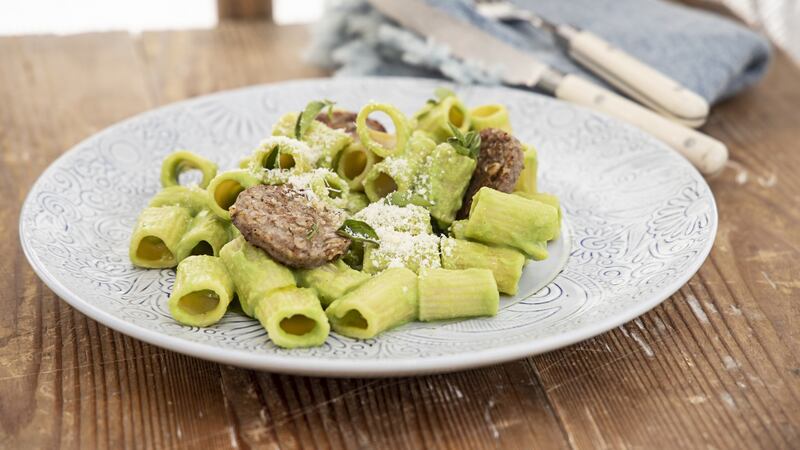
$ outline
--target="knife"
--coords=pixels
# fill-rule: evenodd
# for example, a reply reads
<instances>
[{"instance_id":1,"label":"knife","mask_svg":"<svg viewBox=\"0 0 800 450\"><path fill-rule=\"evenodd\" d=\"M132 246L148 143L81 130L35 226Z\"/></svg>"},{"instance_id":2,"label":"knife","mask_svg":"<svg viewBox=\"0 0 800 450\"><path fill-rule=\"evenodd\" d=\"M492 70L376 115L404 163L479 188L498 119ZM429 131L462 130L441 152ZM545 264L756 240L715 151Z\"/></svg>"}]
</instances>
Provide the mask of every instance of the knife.
<instances>
[{"instance_id":1,"label":"knife","mask_svg":"<svg viewBox=\"0 0 800 450\"><path fill-rule=\"evenodd\" d=\"M563 100L578 104L624 120L655 136L683 155L703 174L710 175L720 172L728 158L728 150L723 143L709 136L668 119L627 99L574 74L564 74L538 61L530 55L467 23L452 17L422 0L369 0L370 4L378 11L406 28L447 47L454 56L462 60L483 65L485 69L500 73L503 81L507 84L518 87L535 88Z\"/></svg>"},{"instance_id":2,"label":"knife","mask_svg":"<svg viewBox=\"0 0 800 450\"><path fill-rule=\"evenodd\" d=\"M564 23L553 23L529 10L521 8L506 0L478 0L476 4L477 11L485 17L502 22L522 22L527 23L554 36L556 42L571 58L596 75L639 102L662 115L696 129L704 123L709 111L709 106L705 99L659 71L611 44L599 36L587 30L582 30Z\"/></svg>"}]
</instances>

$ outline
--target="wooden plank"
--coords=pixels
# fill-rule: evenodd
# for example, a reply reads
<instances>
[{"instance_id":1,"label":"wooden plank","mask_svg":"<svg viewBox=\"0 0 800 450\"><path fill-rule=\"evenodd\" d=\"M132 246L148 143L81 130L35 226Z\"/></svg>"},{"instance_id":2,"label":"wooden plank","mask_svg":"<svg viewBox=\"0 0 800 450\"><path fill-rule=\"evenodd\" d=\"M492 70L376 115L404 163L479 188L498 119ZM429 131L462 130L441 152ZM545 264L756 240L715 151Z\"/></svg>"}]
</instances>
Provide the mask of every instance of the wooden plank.
<instances>
[{"instance_id":1,"label":"wooden plank","mask_svg":"<svg viewBox=\"0 0 800 450\"><path fill-rule=\"evenodd\" d=\"M710 258L688 285L655 310L617 330L571 348L534 358L542 383L578 448L638 446L648 448L662 447L668 442L680 448L792 448L800 439L800 375L798 331L799 308L797 275L800 271L800 216L797 209L799 188L796 176L800 157L794 149L800 115L800 91L791 80L799 74L790 60L780 52L767 78L754 89L715 108L706 131L729 145L734 163L723 175L711 181L720 212L720 230Z\"/></svg>"},{"instance_id":2,"label":"wooden plank","mask_svg":"<svg viewBox=\"0 0 800 450\"><path fill-rule=\"evenodd\" d=\"M217 15L220 20L229 19L268 20L272 18L272 0L217 0Z\"/></svg>"},{"instance_id":3,"label":"wooden plank","mask_svg":"<svg viewBox=\"0 0 800 450\"><path fill-rule=\"evenodd\" d=\"M73 310L42 285L25 261L16 236L19 205L38 174L65 149L107 125L154 106L146 88L144 73L130 36L122 33L53 37L0 38L0 100L5 107L0 108L0 196L7 200L1 201L0 248L4 256L0 263L0 448L99 448L170 447L191 434L203 435L208 428L226 429L226 417L215 414L222 398L217 365L166 352L108 330ZM231 442L226 435L207 441L209 446Z\"/></svg>"},{"instance_id":4,"label":"wooden plank","mask_svg":"<svg viewBox=\"0 0 800 450\"><path fill-rule=\"evenodd\" d=\"M278 445L282 448L423 447L465 448L493 447L526 448L525 443L534 443L547 448L569 447L544 394L529 365L506 366L446 376L414 379L364 380L331 380L273 375L225 367L221 372L228 408L236 424L236 435L241 444L257 448ZM217 90L285 79L321 76L322 72L302 62L303 47L308 37L304 28L266 26L262 24L223 25L217 31L144 33L142 40L142 55L150 70L154 96L161 102L169 102Z\"/></svg>"},{"instance_id":5,"label":"wooden plank","mask_svg":"<svg viewBox=\"0 0 800 450\"><path fill-rule=\"evenodd\" d=\"M279 29L255 23L206 31L147 33L134 45L125 34L0 39L0 100L10 108L0 108L0 195L14 201L1 203L0 244L8 258L0 261L0 447L208 447L345 448L356 447L443 448L609 448L642 447L789 448L799 440L799 391L797 275L800 269L796 177L800 156L793 152L800 101L794 66L781 54L764 84L716 108L707 130L730 145L737 167L712 181L722 217L719 237L710 259L686 287L649 314L610 333L556 352L491 368L431 377L378 380L322 379L274 375L221 366L174 354L114 333L76 313L41 285L24 262L15 236L18 207L35 176L63 149L118 119L159 104L226 88L320 74L300 61L306 34L301 28Z\"/></svg>"}]
</instances>

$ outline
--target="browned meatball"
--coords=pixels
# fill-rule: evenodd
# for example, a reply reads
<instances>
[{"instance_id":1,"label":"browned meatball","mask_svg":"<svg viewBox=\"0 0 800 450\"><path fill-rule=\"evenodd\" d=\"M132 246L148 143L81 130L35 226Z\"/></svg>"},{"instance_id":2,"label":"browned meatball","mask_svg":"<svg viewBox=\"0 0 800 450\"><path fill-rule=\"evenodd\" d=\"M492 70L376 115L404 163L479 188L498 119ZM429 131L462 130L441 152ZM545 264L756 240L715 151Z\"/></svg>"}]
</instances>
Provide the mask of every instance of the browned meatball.
<instances>
[{"instance_id":1,"label":"browned meatball","mask_svg":"<svg viewBox=\"0 0 800 450\"><path fill-rule=\"evenodd\" d=\"M513 191L524 165L524 158L521 144L515 137L499 129L489 128L480 131L481 145L477 160L477 166L473 174L463 200L462 206L457 215L458 219L468 218L473 196L484 186L503 192L509 193Z\"/></svg>"},{"instance_id":2,"label":"browned meatball","mask_svg":"<svg viewBox=\"0 0 800 450\"><path fill-rule=\"evenodd\" d=\"M329 116L327 112L320 113L316 118L316 120L326 124L329 127L335 129L341 129L354 137L357 137L356 124L357 113L350 111L344 111L339 110L331 112L333 113ZM386 130L379 121L371 119L367 119L366 123L369 128L379 131L385 132Z\"/></svg>"},{"instance_id":3,"label":"browned meatball","mask_svg":"<svg viewBox=\"0 0 800 450\"><path fill-rule=\"evenodd\" d=\"M344 254L351 240L336 233L344 219L339 213L322 202L309 200L305 194L287 186L258 185L249 188L239 194L235 203L230 209L232 222L249 243L262 249L278 262L294 268L310 268L319 266L335 259Z\"/></svg>"}]
</instances>

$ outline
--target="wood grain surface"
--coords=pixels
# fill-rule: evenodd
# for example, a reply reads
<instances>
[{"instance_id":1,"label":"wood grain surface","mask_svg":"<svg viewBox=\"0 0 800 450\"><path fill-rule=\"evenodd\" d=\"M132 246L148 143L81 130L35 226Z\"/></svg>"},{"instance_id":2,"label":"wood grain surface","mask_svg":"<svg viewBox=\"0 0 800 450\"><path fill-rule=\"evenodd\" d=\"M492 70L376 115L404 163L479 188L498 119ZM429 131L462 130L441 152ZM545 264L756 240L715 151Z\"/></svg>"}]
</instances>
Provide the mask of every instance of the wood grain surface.
<instances>
[{"instance_id":1,"label":"wood grain surface","mask_svg":"<svg viewBox=\"0 0 800 450\"><path fill-rule=\"evenodd\" d=\"M5 448L453 448L718 448L798 448L800 441L800 174L800 71L780 53L765 80L757 87L716 107L705 130L730 146L732 167L710 182L720 209L720 231L710 258L686 286L650 313L599 337L547 354L489 368L438 376L372 380L324 379L278 375L223 366L166 351L116 333L76 312L41 283L26 263L16 235L19 208L30 186L51 161L80 140L121 119L164 103L219 90L285 79L324 75L302 62L306 31L299 28L279 28L261 23L227 23L214 30L147 33L140 36L112 33L57 37L0 38L0 268L0 447Z\"/></svg>"}]
</instances>

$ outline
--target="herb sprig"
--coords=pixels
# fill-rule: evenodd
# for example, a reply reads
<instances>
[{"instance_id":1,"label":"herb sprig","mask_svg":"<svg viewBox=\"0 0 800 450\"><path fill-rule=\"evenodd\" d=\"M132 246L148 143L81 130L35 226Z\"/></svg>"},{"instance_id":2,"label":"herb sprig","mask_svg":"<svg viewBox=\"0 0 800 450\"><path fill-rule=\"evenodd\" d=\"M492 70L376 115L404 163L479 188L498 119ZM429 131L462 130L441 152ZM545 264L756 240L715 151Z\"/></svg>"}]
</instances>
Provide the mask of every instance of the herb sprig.
<instances>
[{"instance_id":1,"label":"herb sprig","mask_svg":"<svg viewBox=\"0 0 800 450\"><path fill-rule=\"evenodd\" d=\"M317 116L323 109L328 108L327 112L329 119L332 118L334 102L326 99L324 100L317 100L309 102L303 111L298 116L294 130L295 138L299 140L301 139Z\"/></svg>"},{"instance_id":2,"label":"herb sprig","mask_svg":"<svg viewBox=\"0 0 800 450\"><path fill-rule=\"evenodd\" d=\"M351 219L347 219L337 231L337 234L351 239L355 241L379 245L379 237L374 229L368 224L362 221Z\"/></svg>"},{"instance_id":3,"label":"herb sprig","mask_svg":"<svg viewBox=\"0 0 800 450\"><path fill-rule=\"evenodd\" d=\"M448 124L453 135L447 139L447 143L453 146L456 151L460 154L476 159L480 150L481 142L480 134L474 131L470 131L465 134L451 123Z\"/></svg>"}]
</instances>

